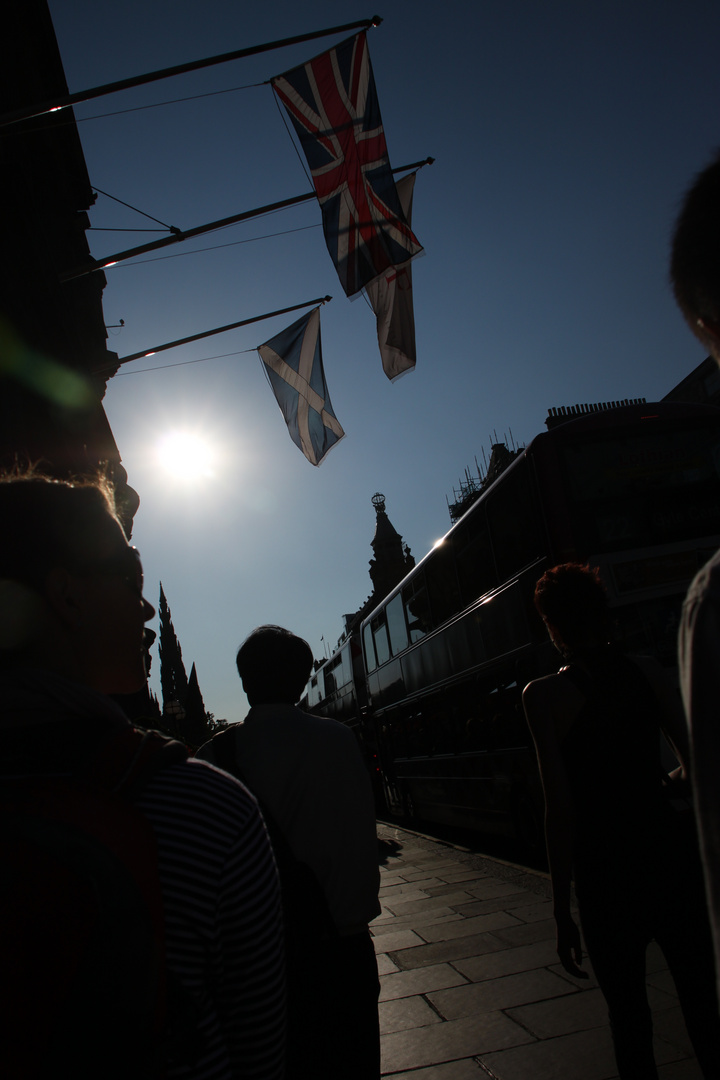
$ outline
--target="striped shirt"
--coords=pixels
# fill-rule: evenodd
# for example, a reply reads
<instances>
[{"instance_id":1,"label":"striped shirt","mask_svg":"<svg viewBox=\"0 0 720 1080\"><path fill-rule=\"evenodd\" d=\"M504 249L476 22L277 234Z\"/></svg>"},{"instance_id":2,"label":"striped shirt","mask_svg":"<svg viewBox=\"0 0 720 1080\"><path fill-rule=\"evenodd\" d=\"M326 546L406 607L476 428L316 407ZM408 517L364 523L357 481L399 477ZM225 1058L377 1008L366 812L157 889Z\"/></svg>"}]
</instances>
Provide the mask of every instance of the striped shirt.
<instances>
[{"instance_id":1,"label":"striped shirt","mask_svg":"<svg viewBox=\"0 0 720 1080\"><path fill-rule=\"evenodd\" d=\"M254 798L240 783L204 762L192 760L158 771L135 802L151 823L157 838L160 882L164 899L167 965L198 1002L201 1010L200 1029L206 1039L204 1051L194 1067L169 1067L168 1080L280 1080L283 1075L284 1019L284 987L282 933L276 870L269 852L267 835Z\"/></svg>"},{"instance_id":2,"label":"striped shirt","mask_svg":"<svg viewBox=\"0 0 720 1080\"><path fill-rule=\"evenodd\" d=\"M204 1039L203 1048L193 1066L168 1066L166 1080L282 1080L284 1072L285 1003L284 954L278 877L269 840L255 799L241 783L205 762L174 759L156 771L133 801L152 826L156 838L159 877L164 913L166 967L196 1001L200 1017L194 1021ZM82 685L43 669L20 669L0 676L0 772L12 776L82 776L100 749L129 726L127 718L110 699Z\"/></svg>"}]
</instances>

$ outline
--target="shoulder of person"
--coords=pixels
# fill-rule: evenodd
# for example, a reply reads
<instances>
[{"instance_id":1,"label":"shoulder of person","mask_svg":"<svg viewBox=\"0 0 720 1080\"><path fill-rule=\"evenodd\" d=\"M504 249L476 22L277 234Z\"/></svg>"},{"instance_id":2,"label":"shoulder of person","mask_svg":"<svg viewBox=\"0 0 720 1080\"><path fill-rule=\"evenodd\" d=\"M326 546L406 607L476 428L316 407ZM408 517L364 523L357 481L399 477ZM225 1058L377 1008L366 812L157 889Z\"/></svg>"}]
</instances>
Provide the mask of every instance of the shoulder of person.
<instances>
[{"instance_id":1,"label":"shoulder of person","mask_svg":"<svg viewBox=\"0 0 720 1080\"><path fill-rule=\"evenodd\" d=\"M563 693L566 680L561 678L564 668L559 672L544 676L533 680L525 686L522 696L524 705L530 707L539 706L559 693Z\"/></svg>"},{"instance_id":2,"label":"shoulder of person","mask_svg":"<svg viewBox=\"0 0 720 1080\"><path fill-rule=\"evenodd\" d=\"M312 730L321 736L326 736L330 738L345 739L349 736L354 739L351 729L345 724L331 717L308 713L296 708L296 716L298 720L304 723Z\"/></svg>"},{"instance_id":3,"label":"shoulder of person","mask_svg":"<svg viewBox=\"0 0 720 1080\"><path fill-rule=\"evenodd\" d=\"M148 790L154 785L162 788L170 798L174 798L179 801L186 801L196 809L202 803L215 814L220 807L226 808L230 816L253 814L256 806L255 798L245 785L219 768L211 762L194 757L158 773L148 785Z\"/></svg>"},{"instance_id":4,"label":"shoulder of person","mask_svg":"<svg viewBox=\"0 0 720 1080\"><path fill-rule=\"evenodd\" d=\"M557 719L571 719L576 715L584 700L584 695L566 673L570 670L566 667L556 673L534 680L526 686L523 692L523 704L529 726L534 735L548 729L554 728Z\"/></svg>"}]
</instances>

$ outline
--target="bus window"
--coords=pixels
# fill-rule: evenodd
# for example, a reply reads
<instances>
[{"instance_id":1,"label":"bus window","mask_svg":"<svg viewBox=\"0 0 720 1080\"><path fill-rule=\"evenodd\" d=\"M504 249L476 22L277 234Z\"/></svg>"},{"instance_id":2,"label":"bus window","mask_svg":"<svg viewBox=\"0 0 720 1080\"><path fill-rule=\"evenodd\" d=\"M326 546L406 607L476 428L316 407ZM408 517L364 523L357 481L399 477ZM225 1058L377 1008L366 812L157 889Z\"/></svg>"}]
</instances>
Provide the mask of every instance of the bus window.
<instances>
[{"instance_id":1,"label":"bus window","mask_svg":"<svg viewBox=\"0 0 720 1080\"><path fill-rule=\"evenodd\" d=\"M526 462L522 462L511 472L504 476L496 492L488 498L488 516L498 575L501 582L506 580L544 553L544 545L534 509Z\"/></svg>"},{"instance_id":2,"label":"bus window","mask_svg":"<svg viewBox=\"0 0 720 1080\"><path fill-rule=\"evenodd\" d=\"M342 648L341 657L341 664L342 676L338 673L338 682L340 686L345 686L351 683L353 678L351 654L350 645L348 644Z\"/></svg>"},{"instance_id":3,"label":"bus window","mask_svg":"<svg viewBox=\"0 0 720 1080\"><path fill-rule=\"evenodd\" d=\"M402 596L398 593L388 604L386 608L386 615L392 653L396 655L408 647L408 634L402 600Z\"/></svg>"},{"instance_id":4,"label":"bus window","mask_svg":"<svg viewBox=\"0 0 720 1080\"><path fill-rule=\"evenodd\" d=\"M429 601L423 575L419 574L409 582L402 591L403 604L405 608L411 643L418 642L431 628Z\"/></svg>"},{"instance_id":5,"label":"bus window","mask_svg":"<svg viewBox=\"0 0 720 1080\"><path fill-rule=\"evenodd\" d=\"M437 546L426 566L425 573L431 614L434 628L439 626L460 610L460 595L455 565L452 541L447 539Z\"/></svg>"},{"instance_id":6,"label":"bus window","mask_svg":"<svg viewBox=\"0 0 720 1080\"><path fill-rule=\"evenodd\" d=\"M377 667L377 662L375 656L371 625L369 623L364 627L363 635L366 663L366 669L369 673Z\"/></svg>"},{"instance_id":7,"label":"bus window","mask_svg":"<svg viewBox=\"0 0 720 1080\"><path fill-rule=\"evenodd\" d=\"M387 662L390 658L390 650L388 638L387 627L384 618L384 612L380 612L382 613L372 620L372 630L378 664L380 666Z\"/></svg>"},{"instance_id":8,"label":"bus window","mask_svg":"<svg viewBox=\"0 0 720 1080\"><path fill-rule=\"evenodd\" d=\"M466 606L496 586L498 582L493 555L488 524L484 506L478 505L473 510L470 518L455 535L456 563L462 602Z\"/></svg>"}]
</instances>

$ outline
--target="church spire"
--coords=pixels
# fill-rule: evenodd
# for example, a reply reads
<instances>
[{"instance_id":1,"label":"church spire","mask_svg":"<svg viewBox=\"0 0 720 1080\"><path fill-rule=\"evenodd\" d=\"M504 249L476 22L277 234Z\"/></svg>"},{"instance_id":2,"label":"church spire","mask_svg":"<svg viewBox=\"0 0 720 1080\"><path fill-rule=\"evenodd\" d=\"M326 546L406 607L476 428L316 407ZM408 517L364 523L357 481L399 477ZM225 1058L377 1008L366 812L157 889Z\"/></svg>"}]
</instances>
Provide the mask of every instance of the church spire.
<instances>
[{"instance_id":1,"label":"church spire","mask_svg":"<svg viewBox=\"0 0 720 1080\"><path fill-rule=\"evenodd\" d=\"M182 651L173 626L170 610L160 582L159 616L159 651L161 666L161 680L164 714L171 713L179 706L183 706L187 695L188 687L188 680L182 657Z\"/></svg>"},{"instance_id":2,"label":"church spire","mask_svg":"<svg viewBox=\"0 0 720 1080\"><path fill-rule=\"evenodd\" d=\"M395 530L386 513L384 495L378 492L373 495L371 500L376 512L376 526L374 538L371 543L375 557L369 561L370 575L373 585L373 597L377 603L414 567L415 561L407 544L403 544L402 536Z\"/></svg>"}]
</instances>

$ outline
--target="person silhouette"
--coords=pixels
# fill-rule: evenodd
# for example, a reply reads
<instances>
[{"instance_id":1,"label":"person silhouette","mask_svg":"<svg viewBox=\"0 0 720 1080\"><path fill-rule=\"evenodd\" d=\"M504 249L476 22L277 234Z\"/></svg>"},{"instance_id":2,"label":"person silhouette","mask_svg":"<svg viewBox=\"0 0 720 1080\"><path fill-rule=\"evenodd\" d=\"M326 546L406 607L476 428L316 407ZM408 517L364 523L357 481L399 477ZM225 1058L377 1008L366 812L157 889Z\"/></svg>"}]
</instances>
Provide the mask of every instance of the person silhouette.
<instances>
[{"instance_id":1,"label":"person silhouette","mask_svg":"<svg viewBox=\"0 0 720 1080\"><path fill-rule=\"evenodd\" d=\"M545 828L557 934L557 951L564 969L577 978L588 977L582 969L582 939L571 913L571 881L573 877L585 946L607 1005L620 1080L656 1080L652 1019L646 991L646 948L653 938L663 951L672 974L692 1044L706 1079L720 1077L720 1019L717 1010L711 942L699 861L667 794L687 783L687 736L677 696L652 658L628 657L612 642L606 592L597 570L572 562L549 569L536 584L534 602L564 663L559 672L533 681L523 691L523 705L535 744L546 803ZM663 774L659 732L664 734L680 764L667 776Z\"/></svg>"},{"instance_id":2,"label":"person silhouette","mask_svg":"<svg viewBox=\"0 0 720 1080\"><path fill-rule=\"evenodd\" d=\"M0 693L2 700L0 759L3 861L2 914L5 933L0 983L4 1005L0 1027L4 1075L126 1078L159 1075L193 1080L283 1080L285 1023L283 938L278 880L268 837L255 800L239 782L202 762L188 760L186 748L153 732L136 729L108 695L136 693L145 683L143 627L155 612L143 596L142 568L137 550L130 547L114 511L111 490L99 482L66 482L35 476L0 477ZM161 983L167 986L168 1015L173 1018L170 990L184 1009L174 1017L179 1043L169 1042L151 1010ZM152 917L160 925L146 969L125 961L121 940L132 957ZM29 897L24 874L11 872L8 854L32 871ZM134 865L139 877L108 870L124 860ZM68 958L66 941L78 938L85 950ZM147 1041L139 1043L137 1035L146 1012L150 1012ZM142 866L135 858L141 842Z\"/></svg>"},{"instance_id":3,"label":"person silhouette","mask_svg":"<svg viewBox=\"0 0 720 1080\"><path fill-rule=\"evenodd\" d=\"M694 798L714 943L718 984L720 994L720 727L717 702L717 671L720 658L720 549L699 571L689 589L684 603L679 634L679 662L681 690L689 729ZM720 364L720 153L716 153L712 161L697 177L684 198L674 229L671 249L670 276L675 298L690 329L716 361Z\"/></svg>"},{"instance_id":4,"label":"person silhouette","mask_svg":"<svg viewBox=\"0 0 720 1080\"><path fill-rule=\"evenodd\" d=\"M377 962L367 924L380 912L378 850L372 787L356 738L349 728L335 720L306 713L295 707L311 674L314 658L307 642L282 627L267 625L256 628L239 647L236 663L251 708L244 721L216 735L197 754L242 779L260 802L274 843L283 889L288 960L288 1023L287 1080L336 1080L380 1080Z\"/></svg>"}]
</instances>

